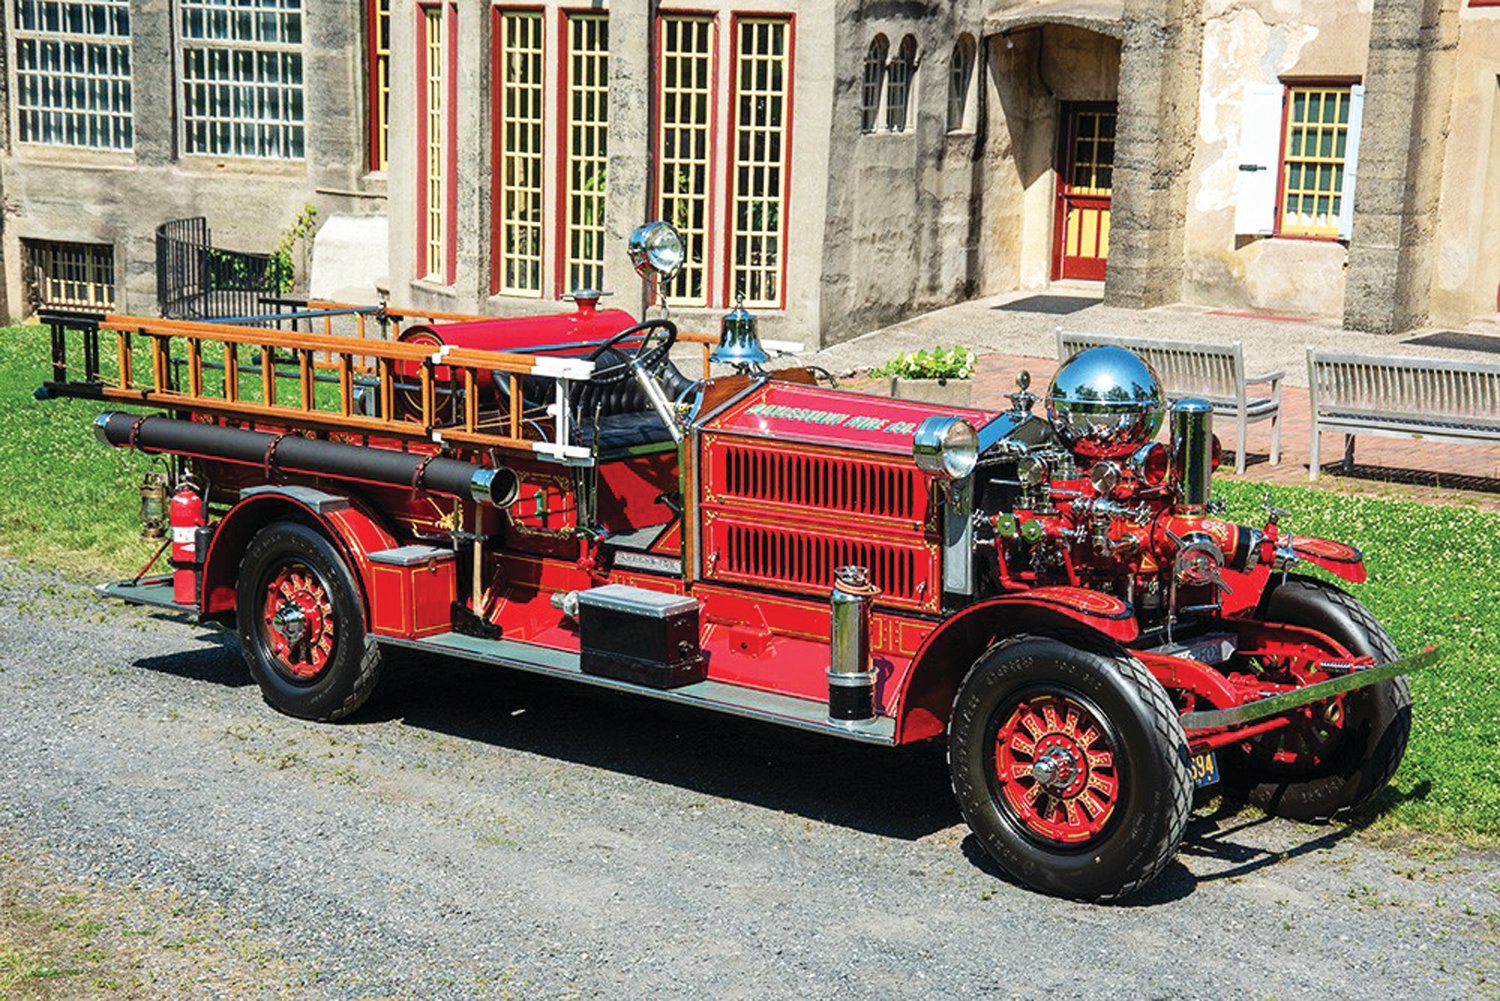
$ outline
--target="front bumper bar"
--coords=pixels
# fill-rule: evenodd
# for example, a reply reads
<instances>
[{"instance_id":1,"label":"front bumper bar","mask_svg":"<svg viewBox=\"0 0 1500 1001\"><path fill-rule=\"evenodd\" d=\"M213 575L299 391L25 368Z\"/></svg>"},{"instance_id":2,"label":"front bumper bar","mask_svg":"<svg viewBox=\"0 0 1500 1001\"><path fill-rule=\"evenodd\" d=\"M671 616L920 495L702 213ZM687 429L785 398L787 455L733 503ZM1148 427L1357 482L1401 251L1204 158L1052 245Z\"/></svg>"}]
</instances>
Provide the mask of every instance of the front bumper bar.
<instances>
[{"instance_id":1,"label":"front bumper bar","mask_svg":"<svg viewBox=\"0 0 1500 1001\"><path fill-rule=\"evenodd\" d=\"M1437 647L1429 647L1418 653L1386 664L1361 669L1305 687L1229 708L1191 712L1180 716L1180 723L1184 731L1192 732L1235 726L1268 718L1317 701L1382 682L1434 664L1441 658Z\"/></svg>"}]
</instances>

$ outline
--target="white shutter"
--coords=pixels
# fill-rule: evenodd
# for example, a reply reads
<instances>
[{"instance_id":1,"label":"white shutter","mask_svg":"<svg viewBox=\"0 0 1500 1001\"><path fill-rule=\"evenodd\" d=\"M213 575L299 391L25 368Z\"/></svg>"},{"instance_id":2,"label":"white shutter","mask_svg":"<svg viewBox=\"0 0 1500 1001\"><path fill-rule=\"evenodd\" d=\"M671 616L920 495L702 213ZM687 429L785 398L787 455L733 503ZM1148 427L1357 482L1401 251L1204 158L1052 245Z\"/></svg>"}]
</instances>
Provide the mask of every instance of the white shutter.
<instances>
[{"instance_id":1,"label":"white shutter","mask_svg":"<svg viewBox=\"0 0 1500 1001\"><path fill-rule=\"evenodd\" d=\"M1342 183L1340 211L1338 218L1338 238L1346 242L1351 239L1354 219L1354 203L1365 95L1365 85L1355 85L1351 87L1349 113Z\"/></svg>"},{"instance_id":2,"label":"white shutter","mask_svg":"<svg viewBox=\"0 0 1500 1001\"><path fill-rule=\"evenodd\" d=\"M1253 84L1247 86L1242 105L1242 125L1240 141L1240 162L1236 188L1235 234L1274 234L1283 118L1284 88L1280 85Z\"/></svg>"}]
</instances>

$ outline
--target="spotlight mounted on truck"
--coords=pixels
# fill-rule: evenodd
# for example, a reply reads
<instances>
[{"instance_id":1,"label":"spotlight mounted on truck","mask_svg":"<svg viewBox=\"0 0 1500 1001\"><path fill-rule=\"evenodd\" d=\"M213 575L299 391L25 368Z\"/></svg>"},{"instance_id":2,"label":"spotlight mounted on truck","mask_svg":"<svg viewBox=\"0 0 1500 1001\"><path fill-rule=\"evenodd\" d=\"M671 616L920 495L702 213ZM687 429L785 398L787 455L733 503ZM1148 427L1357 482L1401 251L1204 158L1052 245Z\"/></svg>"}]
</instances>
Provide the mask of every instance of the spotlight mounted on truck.
<instances>
[{"instance_id":1,"label":"spotlight mounted on truck","mask_svg":"<svg viewBox=\"0 0 1500 1001\"><path fill-rule=\"evenodd\" d=\"M913 439L913 457L916 464L927 475L946 480L960 479L970 474L978 463L978 436L973 426L961 417L932 416L926 419L919 425Z\"/></svg>"},{"instance_id":2,"label":"spotlight mounted on truck","mask_svg":"<svg viewBox=\"0 0 1500 1001\"><path fill-rule=\"evenodd\" d=\"M677 275L686 261L686 247L681 235L672 225L664 221L654 221L645 224L634 230L630 236L627 247L629 257L638 275L649 282L660 282L669 281Z\"/></svg>"}]
</instances>

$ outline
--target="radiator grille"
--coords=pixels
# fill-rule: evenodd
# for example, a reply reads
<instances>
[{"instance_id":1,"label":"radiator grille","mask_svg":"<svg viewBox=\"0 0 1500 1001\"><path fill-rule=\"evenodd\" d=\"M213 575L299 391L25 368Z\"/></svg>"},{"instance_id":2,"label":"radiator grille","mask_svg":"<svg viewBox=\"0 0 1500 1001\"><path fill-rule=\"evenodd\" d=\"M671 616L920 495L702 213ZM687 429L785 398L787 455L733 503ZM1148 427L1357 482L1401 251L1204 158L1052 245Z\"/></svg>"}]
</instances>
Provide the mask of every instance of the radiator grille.
<instances>
[{"instance_id":1,"label":"radiator grille","mask_svg":"<svg viewBox=\"0 0 1500 1001\"><path fill-rule=\"evenodd\" d=\"M873 583L882 590L885 600L920 603L934 593L928 579L935 565L925 548L888 542L872 542L822 535L804 531L720 522L712 526L719 537L717 575L742 578L752 582L771 582L823 592L832 589L834 570L846 564L868 567Z\"/></svg>"},{"instance_id":2,"label":"radiator grille","mask_svg":"<svg viewBox=\"0 0 1500 1001\"><path fill-rule=\"evenodd\" d=\"M912 521L922 518L925 506L925 483L916 467L882 464L861 455L858 461L786 451L776 451L740 446L726 446L724 452L722 493L727 497Z\"/></svg>"}]
</instances>

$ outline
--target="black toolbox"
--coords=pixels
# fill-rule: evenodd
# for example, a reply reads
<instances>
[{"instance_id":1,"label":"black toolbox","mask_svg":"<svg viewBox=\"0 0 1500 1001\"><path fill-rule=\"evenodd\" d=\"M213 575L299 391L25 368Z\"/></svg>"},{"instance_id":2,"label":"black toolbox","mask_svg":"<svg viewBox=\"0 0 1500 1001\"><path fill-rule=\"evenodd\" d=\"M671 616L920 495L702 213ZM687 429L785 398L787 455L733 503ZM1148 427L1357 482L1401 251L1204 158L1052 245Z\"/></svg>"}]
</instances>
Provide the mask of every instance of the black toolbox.
<instances>
[{"instance_id":1,"label":"black toolbox","mask_svg":"<svg viewBox=\"0 0 1500 1001\"><path fill-rule=\"evenodd\" d=\"M582 672L658 688L673 688L705 679L705 664L700 646L699 611L697 599L624 585L614 584L578 592Z\"/></svg>"}]
</instances>

